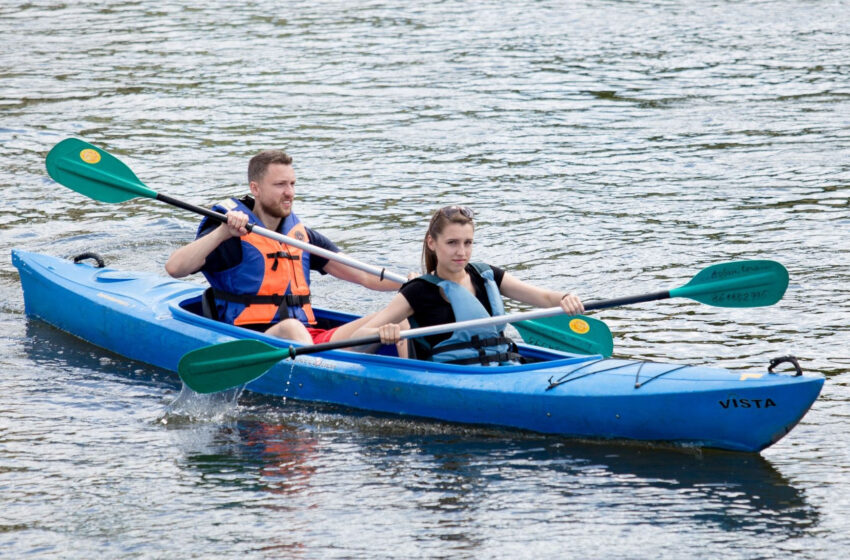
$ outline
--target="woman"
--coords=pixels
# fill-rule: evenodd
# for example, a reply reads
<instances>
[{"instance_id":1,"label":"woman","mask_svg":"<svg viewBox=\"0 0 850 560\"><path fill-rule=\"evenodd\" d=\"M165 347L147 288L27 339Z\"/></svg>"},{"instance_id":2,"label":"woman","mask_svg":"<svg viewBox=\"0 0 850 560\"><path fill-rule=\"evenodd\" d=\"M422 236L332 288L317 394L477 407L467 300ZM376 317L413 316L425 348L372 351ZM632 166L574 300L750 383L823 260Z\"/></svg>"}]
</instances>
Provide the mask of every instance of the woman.
<instances>
[{"instance_id":1,"label":"woman","mask_svg":"<svg viewBox=\"0 0 850 560\"><path fill-rule=\"evenodd\" d=\"M473 211L463 206L447 206L436 211L432 217L424 239L422 257L425 274L406 283L386 308L378 312L351 336L356 337L379 334L384 344L393 344L399 341L402 322L407 319L411 327L423 327L504 314L501 295L538 307L561 306L565 313L572 315L581 314L584 310L581 300L574 294L542 289L523 282L501 269L481 263L470 263L474 233ZM506 363L516 360L513 343L504 336L500 328L490 326L413 339L417 358L459 364L483 364Z\"/></svg>"}]
</instances>

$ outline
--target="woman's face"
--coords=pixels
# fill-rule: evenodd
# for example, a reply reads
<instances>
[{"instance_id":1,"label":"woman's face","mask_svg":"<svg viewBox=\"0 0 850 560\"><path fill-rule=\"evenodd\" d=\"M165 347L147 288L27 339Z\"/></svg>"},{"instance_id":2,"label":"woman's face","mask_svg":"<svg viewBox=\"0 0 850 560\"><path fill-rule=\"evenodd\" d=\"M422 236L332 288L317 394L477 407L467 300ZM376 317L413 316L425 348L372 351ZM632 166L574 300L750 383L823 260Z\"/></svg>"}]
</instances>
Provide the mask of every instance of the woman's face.
<instances>
[{"instance_id":1,"label":"woman's face","mask_svg":"<svg viewBox=\"0 0 850 560\"><path fill-rule=\"evenodd\" d=\"M427 241L429 249L435 252L437 259L437 272L441 277L440 271L450 274L456 274L462 271L468 263L471 257L473 245L474 227L470 222L465 224L449 223L436 238L429 236Z\"/></svg>"}]
</instances>

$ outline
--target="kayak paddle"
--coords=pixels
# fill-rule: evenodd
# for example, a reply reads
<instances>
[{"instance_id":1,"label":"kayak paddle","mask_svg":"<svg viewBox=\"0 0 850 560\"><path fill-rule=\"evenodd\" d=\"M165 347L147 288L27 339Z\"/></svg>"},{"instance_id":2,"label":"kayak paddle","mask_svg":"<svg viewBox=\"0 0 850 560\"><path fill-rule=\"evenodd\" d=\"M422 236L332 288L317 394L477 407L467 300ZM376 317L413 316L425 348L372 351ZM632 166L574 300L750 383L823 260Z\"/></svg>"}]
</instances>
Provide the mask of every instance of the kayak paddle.
<instances>
[{"instance_id":1,"label":"kayak paddle","mask_svg":"<svg viewBox=\"0 0 850 560\"><path fill-rule=\"evenodd\" d=\"M701 271L686 285L678 288L646 294L591 302L585 305L586 310L601 309L677 297L684 297L712 306L740 308L772 305L781 299L788 285L788 272L780 263L766 260L755 260L715 264ZM258 340L241 340L205 347L185 354L179 362L178 374L186 385L200 393L218 392L247 383L261 376L280 360L299 355L379 342L380 336L372 336L295 348L280 349ZM487 325L497 325L558 315L564 312L559 306L545 309L402 331L401 338L410 338Z\"/></svg>"},{"instance_id":2,"label":"kayak paddle","mask_svg":"<svg viewBox=\"0 0 850 560\"><path fill-rule=\"evenodd\" d=\"M350 347L379 343L381 337L376 334L370 336L298 347L293 346L283 349L255 339L238 340L204 347L184 354L178 364L178 374L185 384L198 393L210 393L222 391L247 383L261 376L279 361L297 356ZM414 338L453 331L460 327L472 327L498 323L493 319L501 319L500 324L508 323L512 315L487 318L418 328L401 331L400 335L401 339ZM600 344L592 339L585 340L573 334L587 350ZM607 327L600 321L608 333L608 340L611 340ZM574 320L583 321L580 317L573 317ZM577 331L584 331L583 327Z\"/></svg>"},{"instance_id":3,"label":"kayak paddle","mask_svg":"<svg viewBox=\"0 0 850 560\"><path fill-rule=\"evenodd\" d=\"M687 297L706 304L722 307L750 307L771 305L781 299L788 284L788 273L781 264L771 261L741 261L714 265L702 271L687 285L673 290L604 301L591 302L585 305L586 311L676 297ZM541 319L518 322L513 325L528 343L560 350L559 340L568 339L573 342L572 346L578 348L589 340L594 340L596 352L609 358L614 345L606 352L603 346L605 335L596 333L600 326L593 324L586 325L578 318L561 315L549 315L548 310L546 315L540 315ZM572 334L587 329L588 338L579 338ZM603 323L604 329L609 328Z\"/></svg>"},{"instance_id":4,"label":"kayak paddle","mask_svg":"<svg viewBox=\"0 0 850 560\"><path fill-rule=\"evenodd\" d=\"M129 167L114 156L96 146L75 138L69 138L60 142L50 150L45 161L49 175L60 184L100 202L117 203L140 197L151 198L204 216L223 224L228 221L225 215L208 209L190 204L151 190L139 180ZM253 224L247 224L246 229L260 235L301 249L313 254L342 263L365 272L400 283L408 281L405 277L287 236Z\"/></svg>"},{"instance_id":5,"label":"kayak paddle","mask_svg":"<svg viewBox=\"0 0 850 560\"><path fill-rule=\"evenodd\" d=\"M60 184L100 202L117 203L140 197L151 198L207 217L226 224L226 215L178 200L150 189L140 181L130 168L116 157L101 149L80 139L68 138L58 143L47 155L46 164L48 174ZM557 330L545 336L550 346L563 351L610 356L613 343L608 327L600 320L582 316L584 323L580 328L561 331L559 326L553 324L552 328ZM379 268L249 223L247 229L261 235L301 249L328 259L337 261L368 273L400 283L407 282L406 277ZM537 329L537 336L544 336L539 331L546 331L546 326Z\"/></svg>"},{"instance_id":6,"label":"kayak paddle","mask_svg":"<svg viewBox=\"0 0 850 560\"><path fill-rule=\"evenodd\" d=\"M599 354L605 357L610 357L613 352L613 338L609 328L603 321L584 316L576 316L559 315L535 320L520 321L513 323L514 328L518 331L524 342L533 345L564 351L585 354Z\"/></svg>"}]
</instances>

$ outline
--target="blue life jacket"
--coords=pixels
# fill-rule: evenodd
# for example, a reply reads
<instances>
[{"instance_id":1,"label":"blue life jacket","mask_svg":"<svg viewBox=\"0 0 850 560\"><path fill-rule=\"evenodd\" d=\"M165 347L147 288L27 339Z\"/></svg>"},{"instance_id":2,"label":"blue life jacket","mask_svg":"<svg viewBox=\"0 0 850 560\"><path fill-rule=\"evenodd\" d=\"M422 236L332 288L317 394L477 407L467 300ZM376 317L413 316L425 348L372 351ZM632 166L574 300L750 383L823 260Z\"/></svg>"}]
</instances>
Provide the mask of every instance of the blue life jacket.
<instances>
[{"instance_id":1,"label":"blue life jacket","mask_svg":"<svg viewBox=\"0 0 850 560\"><path fill-rule=\"evenodd\" d=\"M417 339L417 345L425 350L426 357L438 362L460 364L506 364L519 358L515 345L498 327L490 325L454 331L449 338L432 347L423 339ZM456 283L431 274L427 274L420 277L442 289L452 308L456 322L486 318L491 316L479 300L464 287ZM486 263L470 263L483 279L493 317L505 314L500 292L494 278L492 269Z\"/></svg>"},{"instance_id":2,"label":"blue life jacket","mask_svg":"<svg viewBox=\"0 0 850 560\"><path fill-rule=\"evenodd\" d=\"M202 271L211 287L215 318L236 325L258 325L273 324L291 316L309 325L316 324L310 303L310 254L302 250L252 232L241 237L242 260L230 268L215 272ZM283 220L279 230L288 236L307 242L308 236L306 229L295 214L291 213ZM251 209L238 199L229 199L213 206L214 210L223 213L232 210L240 210L248 215L250 224L264 225ZM206 228L208 219L204 218L199 227L198 234Z\"/></svg>"}]
</instances>

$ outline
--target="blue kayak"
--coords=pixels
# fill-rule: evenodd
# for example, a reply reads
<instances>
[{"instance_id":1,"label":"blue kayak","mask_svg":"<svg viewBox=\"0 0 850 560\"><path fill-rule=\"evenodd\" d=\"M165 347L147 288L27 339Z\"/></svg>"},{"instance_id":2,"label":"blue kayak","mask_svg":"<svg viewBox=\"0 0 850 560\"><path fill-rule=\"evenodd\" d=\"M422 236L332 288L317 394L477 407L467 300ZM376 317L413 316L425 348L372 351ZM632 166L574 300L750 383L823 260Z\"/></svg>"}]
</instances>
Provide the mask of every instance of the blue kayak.
<instances>
[{"instance_id":1,"label":"blue kayak","mask_svg":"<svg viewBox=\"0 0 850 560\"><path fill-rule=\"evenodd\" d=\"M329 403L361 410L469 424L496 426L571 437L624 439L665 442L751 452L757 452L778 441L795 426L817 399L825 379L821 376L770 373L766 370L741 372L709 367L576 355L520 344L520 352L529 362L521 365L494 367L450 365L396 357L389 346L376 355L337 350L283 361L245 387L252 392L313 402ZM176 372L180 358L187 352L206 346L251 337L284 349L292 343L200 316L202 286L146 273L126 272L13 249L12 259L20 274L27 315L42 320L95 345L132 359ZM317 317L331 324L351 320L357 316L315 308Z\"/></svg>"}]
</instances>

